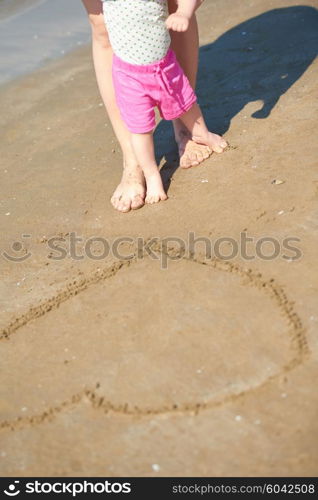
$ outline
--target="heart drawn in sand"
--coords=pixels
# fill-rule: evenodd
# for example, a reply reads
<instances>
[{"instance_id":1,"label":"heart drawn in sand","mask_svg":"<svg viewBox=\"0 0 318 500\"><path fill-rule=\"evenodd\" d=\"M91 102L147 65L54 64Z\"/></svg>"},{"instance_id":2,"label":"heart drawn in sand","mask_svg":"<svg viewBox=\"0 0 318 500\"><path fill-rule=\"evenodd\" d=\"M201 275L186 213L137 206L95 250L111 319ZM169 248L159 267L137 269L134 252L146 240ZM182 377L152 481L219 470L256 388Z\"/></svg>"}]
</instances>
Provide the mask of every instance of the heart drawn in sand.
<instances>
[{"instance_id":1,"label":"heart drawn in sand","mask_svg":"<svg viewBox=\"0 0 318 500\"><path fill-rule=\"evenodd\" d=\"M157 414L195 412L220 404L256 389L300 363L307 352L306 336L300 319L282 288L272 280L266 280L259 274L235 264L215 259L207 261L197 255L192 259L182 257L169 263L168 270L162 270L158 261L145 257L115 262L83 278L72 280L52 298L35 306L12 322L2 332L0 347L4 377L2 388L2 428L38 423L74 405L86 401L101 411L143 416Z\"/></svg>"}]
</instances>

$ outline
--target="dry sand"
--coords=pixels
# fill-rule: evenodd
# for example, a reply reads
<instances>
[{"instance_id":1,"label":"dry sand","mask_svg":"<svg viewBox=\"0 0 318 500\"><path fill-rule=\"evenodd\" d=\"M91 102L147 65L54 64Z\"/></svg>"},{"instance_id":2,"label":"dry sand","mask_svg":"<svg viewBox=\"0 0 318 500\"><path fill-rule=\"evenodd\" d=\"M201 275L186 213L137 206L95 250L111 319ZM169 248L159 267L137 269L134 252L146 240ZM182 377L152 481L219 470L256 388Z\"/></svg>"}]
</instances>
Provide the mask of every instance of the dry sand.
<instances>
[{"instance_id":1,"label":"dry sand","mask_svg":"<svg viewBox=\"0 0 318 500\"><path fill-rule=\"evenodd\" d=\"M126 215L115 212L108 202L121 173L121 156L97 92L89 49L83 49L3 88L0 97L2 132L0 225L3 250L15 258L31 255L20 262L1 257L1 320L0 475L219 476L309 476L318 474L318 419L317 208L318 183L316 126L314 49L317 33L316 2L261 0L207 0L198 14L201 28L201 67L198 88L201 103L212 129L223 133L232 146L223 156L215 155L199 168L174 172L167 201ZM242 231L255 238L272 237L280 242L291 236L299 238L300 259L245 260L241 255L226 263L216 259L205 262L199 245L192 260L184 258L169 262L167 270L161 270L159 262L148 257L123 261L111 256L99 261L90 258L54 260L48 248L48 237L60 235L67 244L71 231L84 238L100 236L112 241L119 237L186 237L190 231L214 239L224 237L238 238ZM169 125L159 124L156 136L158 157L164 161L166 178L174 171L172 137ZM285 181L272 185L273 179Z\"/></svg>"}]
</instances>

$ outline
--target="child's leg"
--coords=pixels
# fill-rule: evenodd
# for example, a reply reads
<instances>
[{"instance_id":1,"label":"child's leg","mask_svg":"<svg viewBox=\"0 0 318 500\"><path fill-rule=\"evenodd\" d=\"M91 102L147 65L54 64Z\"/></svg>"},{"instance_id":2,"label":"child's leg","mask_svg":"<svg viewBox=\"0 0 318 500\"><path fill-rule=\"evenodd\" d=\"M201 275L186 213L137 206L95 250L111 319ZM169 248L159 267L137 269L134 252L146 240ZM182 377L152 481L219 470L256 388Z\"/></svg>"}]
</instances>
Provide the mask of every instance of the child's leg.
<instances>
[{"instance_id":1,"label":"child's leg","mask_svg":"<svg viewBox=\"0 0 318 500\"><path fill-rule=\"evenodd\" d=\"M148 133L140 134L132 134L132 143L138 163L141 167L145 177L147 188L147 193L145 201L148 203L155 203L161 201L166 200L167 196L164 190L161 177L155 160L153 136L152 132Z\"/></svg>"},{"instance_id":2,"label":"child's leg","mask_svg":"<svg viewBox=\"0 0 318 500\"><path fill-rule=\"evenodd\" d=\"M227 142L219 136L210 132L207 128L203 115L198 104L194 104L189 111L183 114L180 119L191 133L192 134L192 138L196 143L205 145L210 147L214 151L218 153L222 153L227 146Z\"/></svg>"},{"instance_id":3,"label":"child's leg","mask_svg":"<svg viewBox=\"0 0 318 500\"><path fill-rule=\"evenodd\" d=\"M171 31L172 48L176 55L179 63L194 90L196 86L196 82L198 65L199 43L198 27L195 15L191 18L188 30L184 32L179 32ZM197 165L202 162L210 156L212 152L207 146L197 144L193 141L190 133L180 119L173 121L174 132L176 141L178 145L180 160L180 166L183 168L189 168ZM169 14L174 13L177 9L177 0L168 0ZM197 0L198 8L202 1Z\"/></svg>"}]
</instances>

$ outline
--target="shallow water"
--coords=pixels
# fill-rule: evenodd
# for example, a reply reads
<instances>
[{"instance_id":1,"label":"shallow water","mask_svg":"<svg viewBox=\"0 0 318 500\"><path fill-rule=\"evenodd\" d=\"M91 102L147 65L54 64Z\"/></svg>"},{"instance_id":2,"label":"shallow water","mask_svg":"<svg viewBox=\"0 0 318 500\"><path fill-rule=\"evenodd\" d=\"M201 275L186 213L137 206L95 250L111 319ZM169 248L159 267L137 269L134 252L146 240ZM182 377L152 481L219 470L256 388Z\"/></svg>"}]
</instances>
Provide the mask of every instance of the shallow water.
<instances>
[{"instance_id":1,"label":"shallow water","mask_svg":"<svg viewBox=\"0 0 318 500\"><path fill-rule=\"evenodd\" d=\"M31 72L51 60L59 57L83 44L89 43L90 37L90 30L84 8L80 0L0 0L0 83L4 83L24 74Z\"/></svg>"}]
</instances>

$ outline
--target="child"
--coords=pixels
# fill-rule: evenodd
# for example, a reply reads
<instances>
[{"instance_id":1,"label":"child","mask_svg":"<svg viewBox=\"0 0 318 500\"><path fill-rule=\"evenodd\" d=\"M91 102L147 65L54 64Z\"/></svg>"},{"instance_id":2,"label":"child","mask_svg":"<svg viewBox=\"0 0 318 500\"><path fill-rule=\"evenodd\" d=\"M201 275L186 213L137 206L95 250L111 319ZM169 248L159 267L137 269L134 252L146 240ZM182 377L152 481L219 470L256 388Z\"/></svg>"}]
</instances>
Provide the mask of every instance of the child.
<instances>
[{"instance_id":1,"label":"child","mask_svg":"<svg viewBox=\"0 0 318 500\"><path fill-rule=\"evenodd\" d=\"M227 145L226 141L208 131L194 92L176 59L174 52L170 48L170 41L169 29L180 32L188 29L190 20L196 8L197 0L178 0L178 9L174 14L168 15L167 0L103 0L104 18L114 53L113 64L113 79L117 101L122 117L131 133L133 147L139 164L143 170L147 186L146 203L154 203L167 199L155 159L153 139L153 131L156 125L154 108L158 107L162 117L168 120L180 118L192 135L192 139L196 142L210 147L211 151L222 152Z\"/></svg>"}]
</instances>

